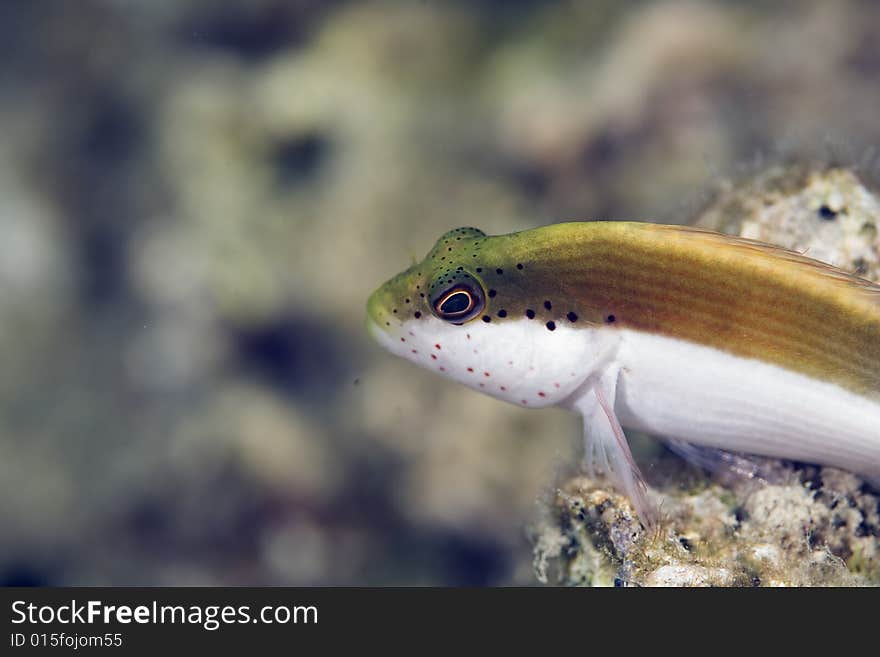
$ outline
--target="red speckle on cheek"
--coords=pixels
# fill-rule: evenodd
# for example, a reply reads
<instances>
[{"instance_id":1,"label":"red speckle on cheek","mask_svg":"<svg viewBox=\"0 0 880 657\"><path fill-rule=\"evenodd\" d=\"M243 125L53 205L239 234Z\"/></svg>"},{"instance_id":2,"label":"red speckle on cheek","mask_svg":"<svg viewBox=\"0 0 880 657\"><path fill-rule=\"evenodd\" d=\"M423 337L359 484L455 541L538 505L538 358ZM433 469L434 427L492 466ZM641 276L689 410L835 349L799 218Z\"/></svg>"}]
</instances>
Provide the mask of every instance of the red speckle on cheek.
<instances>
[{"instance_id":1,"label":"red speckle on cheek","mask_svg":"<svg viewBox=\"0 0 880 657\"><path fill-rule=\"evenodd\" d=\"M546 394L543 392L538 392L538 396L544 398L542 397L546 397Z\"/></svg>"},{"instance_id":2,"label":"red speckle on cheek","mask_svg":"<svg viewBox=\"0 0 880 657\"><path fill-rule=\"evenodd\" d=\"M557 382L555 383L554 384L555 388L560 388L560 384Z\"/></svg>"},{"instance_id":3,"label":"red speckle on cheek","mask_svg":"<svg viewBox=\"0 0 880 657\"><path fill-rule=\"evenodd\" d=\"M437 350L440 350L441 349L441 345L440 344L436 344L434 345Z\"/></svg>"},{"instance_id":4,"label":"red speckle on cheek","mask_svg":"<svg viewBox=\"0 0 880 657\"><path fill-rule=\"evenodd\" d=\"M484 383L480 383L479 386L481 388L485 388L485 384Z\"/></svg>"},{"instance_id":5,"label":"red speckle on cheek","mask_svg":"<svg viewBox=\"0 0 880 657\"><path fill-rule=\"evenodd\" d=\"M402 337L400 339L401 342L406 342L406 339Z\"/></svg>"},{"instance_id":6,"label":"red speckle on cheek","mask_svg":"<svg viewBox=\"0 0 880 657\"><path fill-rule=\"evenodd\" d=\"M414 354L418 354L418 351L414 349L413 349L410 351Z\"/></svg>"},{"instance_id":7,"label":"red speckle on cheek","mask_svg":"<svg viewBox=\"0 0 880 657\"><path fill-rule=\"evenodd\" d=\"M446 368L442 366L441 366L438 368L440 372L446 372Z\"/></svg>"},{"instance_id":8,"label":"red speckle on cheek","mask_svg":"<svg viewBox=\"0 0 880 657\"><path fill-rule=\"evenodd\" d=\"M523 399L522 398L521 403L522 405L526 405L528 404L527 400Z\"/></svg>"},{"instance_id":9,"label":"red speckle on cheek","mask_svg":"<svg viewBox=\"0 0 880 657\"><path fill-rule=\"evenodd\" d=\"M500 390L502 391L506 391L508 389L504 386L500 386Z\"/></svg>"},{"instance_id":10,"label":"red speckle on cheek","mask_svg":"<svg viewBox=\"0 0 880 657\"><path fill-rule=\"evenodd\" d=\"M466 335L467 340L470 340L471 338L470 334L468 332Z\"/></svg>"},{"instance_id":11,"label":"red speckle on cheek","mask_svg":"<svg viewBox=\"0 0 880 657\"><path fill-rule=\"evenodd\" d=\"M431 354L431 358L434 360L437 360L437 356L435 354Z\"/></svg>"},{"instance_id":12,"label":"red speckle on cheek","mask_svg":"<svg viewBox=\"0 0 880 657\"><path fill-rule=\"evenodd\" d=\"M473 373L474 371L475 370L471 367L468 367L467 370L468 372Z\"/></svg>"},{"instance_id":13,"label":"red speckle on cheek","mask_svg":"<svg viewBox=\"0 0 880 657\"><path fill-rule=\"evenodd\" d=\"M484 372L484 376L486 377L490 377L490 372Z\"/></svg>"}]
</instances>

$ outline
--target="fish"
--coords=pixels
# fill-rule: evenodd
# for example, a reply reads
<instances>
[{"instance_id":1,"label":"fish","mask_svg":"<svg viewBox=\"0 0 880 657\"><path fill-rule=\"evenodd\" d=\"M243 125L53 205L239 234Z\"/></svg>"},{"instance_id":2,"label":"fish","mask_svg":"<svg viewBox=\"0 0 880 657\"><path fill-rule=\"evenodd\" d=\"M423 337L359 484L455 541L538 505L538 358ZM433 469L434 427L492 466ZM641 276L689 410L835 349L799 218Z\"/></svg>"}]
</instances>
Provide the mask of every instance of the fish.
<instances>
[{"instance_id":1,"label":"fish","mask_svg":"<svg viewBox=\"0 0 880 657\"><path fill-rule=\"evenodd\" d=\"M489 236L477 228L463 227L444 233L425 257L376 289L367 300L367 330L387 351L488 395L524 408L565 407L583 416L585 461L587 472L602 471L627 498L646 527L657 521L657 506L648 495L648 486L629 448L625 429L648 432L685 453L719 456L749 454L832 466L855 472L876 486L880 480L880 287L841 269L770 244L686 226L620 221L563 222L509 234Z\"/></svg>"}]
</instances>

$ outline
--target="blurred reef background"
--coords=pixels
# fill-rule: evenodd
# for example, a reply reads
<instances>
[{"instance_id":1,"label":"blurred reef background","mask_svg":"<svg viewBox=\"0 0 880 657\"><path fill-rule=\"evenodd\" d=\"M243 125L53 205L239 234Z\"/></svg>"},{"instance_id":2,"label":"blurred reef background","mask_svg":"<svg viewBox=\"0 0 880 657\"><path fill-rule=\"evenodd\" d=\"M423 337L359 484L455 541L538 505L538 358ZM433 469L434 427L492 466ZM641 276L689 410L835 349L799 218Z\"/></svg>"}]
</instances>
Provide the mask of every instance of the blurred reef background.
<instances>
[{"instance_id":1,"label":"blurred reef background","mask_svg":"<svg viewBox=\"0 0 880 657\"><path fill-rule=\"evenodd\" d=\"M443 231L465 224L500 233L571 219L632 219L709 225L802 243L833 254L836 228L804 229L792 216L822 224L841 215L837 184L846 196L880 179L880 4L869 0L760 2L666 1L310 1L2 0L0 15L0 583L85 585L534 584L533 540L542 559L562 558L567 583L617 583L607 567L571 568L583 528L567 516L592 484L560 483L580 460L580 421L563 411L524 411L458 387L382 352L363 331L364 302L371 289L425 253ZM827 472L853 511L841 522L859 538L860 572L877 575L877 510L857 481ZM777 194L775 167L795 162L818 174L779 175L812 192L779 192L801 215L784 209L773 225L735 189ZM838 529L828 493L785 493L811 508L827 543ZM714 515L713 537L734 530L735 509L783 508L754 497ZM876 277L876 231L843 251ZM755 566L720 576L716 563L707 565L707 583L755 583ZM551 506L563 528L526 531ZM666 572L633 583L703 583ZM846 579L778 578L781 583L854 583ZM877 206L866 190L859 212ZM838 222L846 236L861 228Z\"/></svg>"}]
</instances>

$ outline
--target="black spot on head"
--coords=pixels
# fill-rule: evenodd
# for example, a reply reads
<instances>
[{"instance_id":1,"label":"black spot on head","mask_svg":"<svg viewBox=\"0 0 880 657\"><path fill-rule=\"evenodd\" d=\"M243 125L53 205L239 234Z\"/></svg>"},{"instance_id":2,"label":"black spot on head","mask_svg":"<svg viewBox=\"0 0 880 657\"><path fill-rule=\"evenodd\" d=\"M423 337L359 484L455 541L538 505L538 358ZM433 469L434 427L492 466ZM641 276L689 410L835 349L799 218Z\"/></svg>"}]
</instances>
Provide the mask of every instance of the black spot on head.
<instances>
[{"instance_id":1,"label":"black spot on head","mask_svg":"<svg viewBox=\"0 0 880 657\"><path fill-rule=\"evenodd\" d=\"M544 304L545 309L550 310L552 309L552 305L550 301L549 300L545 300L543 306Z\"/></svg>"},{"instance_id":2,"label":"black spot on head","mask_svg":"<svg viewBox=\"0 0 880 657\"><path fill-rule=\"evenodd\" d=\"M506 310L502 309L500 309L497 314L499 318L500 317L503 318L507 316L507 314Z\"/></svg>"},{"instance_id":3,"label":"black spot on head","mask_svg":"<svg viewBox=\"0 0 880 657\"><path fill-rule=\"evenodd\" d=\"M421 318L421 314L422 315L420 311L416 311L414 314L414 317L417 319Z\"/></svg>"},{"instance_id":4,"label":"black spot on head","mask_svg":"<svg viewBox=\"0 0 880 657\"><path fill-rule=\"evenodd\" d=\"M535 317L535 311L531 309L527 309L525 313L528 318L530 319L534 319Z\"/></svg>"},{"instance_id":5,"label":"black spot on head","mask_svg":"<svg viewBox=\"0 0 880 657\"><path fill-rule=\"evenodd\" d=\"M837 216L839 214L827 205L822 205L817 212L821 219L829 221L834 220Z\"/></svg>"},{"instance_id":6,"label":"black spot on head","mask_svg":"<svg viewBox=\"0 0 880 657\"><path fill-rule=\"evenodd\" d=\"M476 268L476 272L478 273L482 273L482 271L483 271L481 267L477 267L479 268Z\"/></svg>"},{"instance_id":7,"label":"black spot on head","mask_svg":"<svg viewBox=\"0 0 880 657\"><path fill-rule=\"evenodd\" d=\"M547 330L554 331L556 328L555 322L551 320L546 323Z\"/></svg>"},{"instance_id":8,"label":"black spot on head","mask_svg":"<svg viewBox=\"0 0 880 657\"><path fill-rule=\"evenodd\" d=\"M491 288L488 292L488 295L490 298L494 298L495 297L497 293L496 290L492 289Z\"/></svg>"},{"instance_id":9,"label":"black spot on head","mask_svg":"<svg viewBox=\"0 0 880 657\"><path fill-rule=\"evenodd\" d=\"M484 315L481 320L487 323L491 322L491 317L487 315Z\"/></svg>"},{"instance_id":10,"label":"black spot on head","mask_svg":"<svg viewBox=\"0 0 880 657\"><path fill-rule=\"evenodd\" d=\"M523 264L519 263L516 266L516 267L518 270L522 270L524 268Z\"/></svg>"},{"instance_id":11,"label":"black spot on head","mask_svg":"<svg viewBox=\"0 0 880 657\"><path fill-rule=\"evenodd\" d=\"M405 298L405 303L408 304L412 301L408 298Z\"/></svg>"},{"instance_id":12,"label":"black spot on head","mask_svg":"<svg viewBox=\"0 0 880 657\"><path fill-rule=\"evenodd\" d=\"M567 315L568 320L571 322L576 322L578 318L577 314L573 312L569 312Z\"/></svg>"},{"instance_id":13,"label":"black spot on head","mask_svg":"<svg viewBox=\"0 0 880 657\"><path fill-rule=\"evenodd\" d=\"M607 323L614 323L616 320L616 318L614 314L609 314L606 319Z\"/></svg>"},{"instance_id":14,"label":"black spot on head","mask_svg":"<svg viewBox=\"0 0 880 657\"><path fill-rule=\"evenodd\" d=\"M503 275L503 269L499 268L496 269L496 274L501 275Z\"/></svg>"}]
</instances>

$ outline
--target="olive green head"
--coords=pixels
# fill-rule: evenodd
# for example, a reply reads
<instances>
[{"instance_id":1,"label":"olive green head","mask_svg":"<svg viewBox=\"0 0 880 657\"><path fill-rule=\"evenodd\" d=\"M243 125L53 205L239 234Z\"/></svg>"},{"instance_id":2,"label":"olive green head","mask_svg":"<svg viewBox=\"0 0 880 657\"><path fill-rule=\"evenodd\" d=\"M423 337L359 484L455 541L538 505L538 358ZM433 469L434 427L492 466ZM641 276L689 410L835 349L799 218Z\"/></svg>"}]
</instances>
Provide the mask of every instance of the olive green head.
<instances>
[{"instance_id":1,"label":"olive green head","mask_svg":"<svg viewBox=\"0 0 880 657\"><path fill-rule=\"evenodd\" d=\"M378 288L369 298L367 308L369 321L382 331L411 319L426 319L433 316L444 321L459 325L474 319L485 306L486 293L479 275L482 248L487 236L478 229L465 227L452 230L442 236L423 260L397 275Z\"/></svg>"},{"instance_id":2,"label":"olive green head","mask_svg":"<svg viewBox=\"0 0 880 657\"><path fill-rule=\"evenodd\" d=\"M517 320L527 320L551 332L561 325L582 325L589 320L595 322L601 310L582 303L577 296L583 287L569 269L583 267L590 260L581 258L572 240L587 224L563 224L545 228L504 235L490 236L475 228L458 228L443 234L423 260L394 277L375 291L368 301L368 326L376 339L383 340L382 333L396 335L405 321L418 320L423 329L439 330L439 324L455 327L505 323Z\"/></svg>"}]
</instances>

